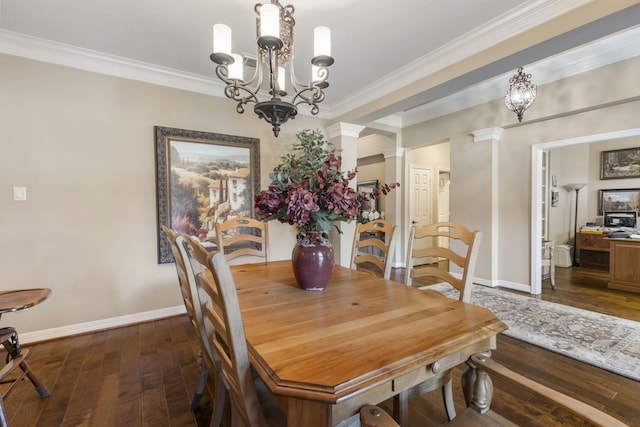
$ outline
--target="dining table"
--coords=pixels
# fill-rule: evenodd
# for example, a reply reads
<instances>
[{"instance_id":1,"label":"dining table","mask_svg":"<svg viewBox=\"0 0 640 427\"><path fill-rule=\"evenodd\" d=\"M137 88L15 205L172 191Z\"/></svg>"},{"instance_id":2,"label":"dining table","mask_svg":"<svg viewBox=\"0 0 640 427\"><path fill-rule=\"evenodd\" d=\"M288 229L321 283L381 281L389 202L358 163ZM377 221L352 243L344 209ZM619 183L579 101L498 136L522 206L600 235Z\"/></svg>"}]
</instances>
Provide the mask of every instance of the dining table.
<instances>
[{"instance_id":1,"label":"dining table","mask_svg":"<svg viewBox=\"0 0 640 427\"><path fill-rule=\"evenodd\" d=\"M243 320L251 364L257 373L281 405L286 414L288 426L302 427L331 426L354 415L366 404L378 404L417 384L444 374L447 370L465 362L473 354L487 352L495 347L495 336L508 328L492 312L482 307L448 298L436 291L418 289L368 273L334 265L329 285L323 291L306 291L297 286L290 259L263 263L237 265L231 267Z\"/></svg>"}]
</instances>

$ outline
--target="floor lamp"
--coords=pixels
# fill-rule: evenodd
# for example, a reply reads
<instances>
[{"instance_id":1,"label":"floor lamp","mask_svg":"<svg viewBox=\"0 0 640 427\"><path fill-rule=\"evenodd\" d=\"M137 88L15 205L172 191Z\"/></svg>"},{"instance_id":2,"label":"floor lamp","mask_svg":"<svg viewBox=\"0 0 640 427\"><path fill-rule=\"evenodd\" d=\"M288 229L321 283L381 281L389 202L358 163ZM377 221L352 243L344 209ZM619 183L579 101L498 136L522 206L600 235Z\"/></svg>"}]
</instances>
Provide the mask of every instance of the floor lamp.
<instances>
[{"instance_id":1,"label":"floor lamp","mask_svg":"<svg viewBox=\"0 0 640 427\"><path fill-rule=\"evenodd\" d=\"M573 256L572 265L577 266L576 258L577 250L577 228L578 206L578 199L579 191L588 184L578 183L573 184L568 184L563 187L568 191L571 192L575 190L575 200L574 223Z\"/></svg>"}]
</instances>

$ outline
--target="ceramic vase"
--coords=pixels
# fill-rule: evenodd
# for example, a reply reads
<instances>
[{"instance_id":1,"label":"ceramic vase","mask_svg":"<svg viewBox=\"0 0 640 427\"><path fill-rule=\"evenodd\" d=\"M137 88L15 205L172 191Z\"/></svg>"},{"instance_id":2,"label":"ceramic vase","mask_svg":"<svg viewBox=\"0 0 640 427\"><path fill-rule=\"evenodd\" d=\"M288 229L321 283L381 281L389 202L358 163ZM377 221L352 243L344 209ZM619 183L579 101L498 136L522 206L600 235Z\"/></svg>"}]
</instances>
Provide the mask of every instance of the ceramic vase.
<instances>
[{"instance_id":1,"label":"ceramic vase","mask_svg":"<svg viewBox=\"0 0 640 427\"><path fill-rule=\"evenodd\" d=\"M322 232L307 232L307 235L299 236L292 252L292 261L293 271L298 285L301 289L313 291L324 290L329 282L334 264L334 252L331 244L328 238Z\"/></svg>"}]
</instances>

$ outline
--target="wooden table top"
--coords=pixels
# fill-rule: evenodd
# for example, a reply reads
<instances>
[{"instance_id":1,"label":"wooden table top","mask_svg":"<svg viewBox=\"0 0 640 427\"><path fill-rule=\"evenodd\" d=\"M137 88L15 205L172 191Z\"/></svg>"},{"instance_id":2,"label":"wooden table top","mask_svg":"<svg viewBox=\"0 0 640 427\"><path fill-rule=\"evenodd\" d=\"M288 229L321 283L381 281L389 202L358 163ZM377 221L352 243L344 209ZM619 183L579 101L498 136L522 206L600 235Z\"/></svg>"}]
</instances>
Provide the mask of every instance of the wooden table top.
<instances>
[{"instance_id":1,"label":"wooden table top","mask_svg":"<svg viewBox=\"0 0 640 427\"><path fill-rule=\"evenodd\" d=\"M46 299L51 293L51 289L47 288L36 288L34 289L25 289L5 291L0 291L0 314L9 312L13 312L29 308L38 304Z\"/></svg>"},{"instance_id":2,"label":"wooden table top","mask_svg":"<svg viewBox=\"0 0 640 427\"><path fill-rule=\"evenodd\" d=\"M307 291L297 288L290 260L265 263L240 265L231 267L236 285L252 362L271 390L279 395L305 398L323 402L335 403L360 390L392 379L420 366L426 366L473 343L493 337L507 328L494 314L484 308L450 299L434 291L423 291L340 266L335 266L329 286L323 291Z\"/></svg>"}]
</instances>

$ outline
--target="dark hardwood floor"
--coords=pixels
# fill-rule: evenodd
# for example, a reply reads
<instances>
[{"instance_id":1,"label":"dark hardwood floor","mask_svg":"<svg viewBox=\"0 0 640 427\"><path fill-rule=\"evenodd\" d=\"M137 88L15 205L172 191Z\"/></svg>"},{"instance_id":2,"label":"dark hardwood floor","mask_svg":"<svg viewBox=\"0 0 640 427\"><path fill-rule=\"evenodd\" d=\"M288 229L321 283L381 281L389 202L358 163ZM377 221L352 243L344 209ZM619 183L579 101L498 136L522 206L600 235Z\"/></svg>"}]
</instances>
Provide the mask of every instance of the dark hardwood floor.
<instances>
[{"instance_id":1,"label":"dark hardwood floor","mask_svg":"<svg viewBox=\"0 0 640 427\"><path fill-rule=\"evenodd\" d=\"M201 410L190 412L190 400L198 379L197 348L196 337L185 315L31 345L30 363L51 390L50 398L41 400L29 382L20 383L4 402L10 426L208 426L212 402L207 395L202 399ZM515 371L602 409L632 426L640 426L640 383L505 336L499 336L494 358ZM640 295L606 289L606 274L578 268L559 269L557 273L558 289L552 292L546 282L541 299L589 309L640 321ZM588 425L560 410L509 385L495 380L493 409L524 426L567 426ZM411 400L410 421L412 426L436 426L446 421L440 393L434 392ZM454 380L457 408L463 408L460 378L463 369L455 369ZM402 269L394 272L395 280L402 280ZM390 401L382 404L390 409Z\"/></svg>"}]
</instances>

